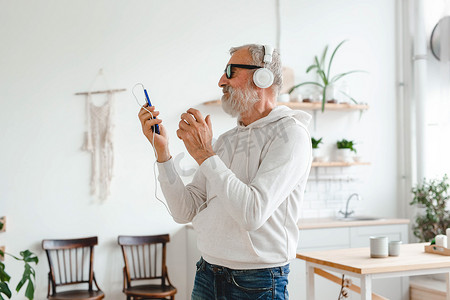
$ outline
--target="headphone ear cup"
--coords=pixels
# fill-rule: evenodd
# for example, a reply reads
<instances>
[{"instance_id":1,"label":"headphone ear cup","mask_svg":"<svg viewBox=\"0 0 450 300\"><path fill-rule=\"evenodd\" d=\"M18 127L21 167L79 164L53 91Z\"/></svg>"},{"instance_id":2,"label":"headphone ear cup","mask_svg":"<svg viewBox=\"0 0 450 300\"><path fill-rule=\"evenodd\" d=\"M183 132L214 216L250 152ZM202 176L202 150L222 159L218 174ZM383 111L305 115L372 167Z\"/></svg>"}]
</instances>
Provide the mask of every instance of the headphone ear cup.
<instances>
[{"instance_id":1,"label":"headphone ear cup","mask_svg":"<svg viewBox=\"0 0 450 300\"><path fill-rule=\"evenodd\" d=\"M257 87L262 88L266 88L270 87L273 83L274 79L274 75L273 74L269 69L265 68L260 68L255 71L253 75L253 81Z\"/></svg>"}]
</instances>

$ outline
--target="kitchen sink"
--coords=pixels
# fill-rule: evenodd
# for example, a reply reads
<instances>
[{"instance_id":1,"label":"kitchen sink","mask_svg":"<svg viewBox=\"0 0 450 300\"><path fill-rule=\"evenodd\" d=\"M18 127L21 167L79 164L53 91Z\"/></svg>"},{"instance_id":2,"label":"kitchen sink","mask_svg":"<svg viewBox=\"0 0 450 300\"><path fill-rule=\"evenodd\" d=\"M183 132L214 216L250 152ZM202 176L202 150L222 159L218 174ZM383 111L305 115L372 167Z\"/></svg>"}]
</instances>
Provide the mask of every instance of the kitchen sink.
<instances>
[{"instance_id":1,"label":"kitchen sink","mask_svg":"<svg viewBox=\"0 0 450 300\"><path fill-rule=\"evenodd\" d=\"M383 219L378 217L364 216L349 216L351 217L343 218L345 217L340 217L336 218L336 220L341 221L347 221L345 222L352 221L372 221L379 220Z\"/></svg>"}]
</instances>

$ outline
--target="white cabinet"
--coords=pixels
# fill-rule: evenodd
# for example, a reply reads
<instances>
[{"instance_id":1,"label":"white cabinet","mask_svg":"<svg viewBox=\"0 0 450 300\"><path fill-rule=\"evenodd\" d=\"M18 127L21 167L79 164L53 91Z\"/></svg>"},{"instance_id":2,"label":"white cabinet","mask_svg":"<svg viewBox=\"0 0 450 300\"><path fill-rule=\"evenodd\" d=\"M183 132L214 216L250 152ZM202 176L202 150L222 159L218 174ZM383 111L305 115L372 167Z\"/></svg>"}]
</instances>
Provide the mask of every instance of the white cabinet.
<instances>
[{"instance_id":1,"label":"white cabinet","mask_svg":"<svg viewBox=\"0 0 450 300\"><path fill-rule=\"evenodd\" d=\"M299 242L297 250L304 251L315 251L331 249L339 249L346 248L350 247L350 242L349 227L342 227L340 228L312 229L304 230L300 230L299 237Z\"/></svg>"},{"instance_id":2,"label":"white cabinet","mask_svg":"<svg viewBox=\"0 0 450 300\"><path fill-rule=\"evenodd\" d=\"M387 236L390 241L401 241L404 243L408 243L408 224L402 225L395 225L373 226L350 227L350 247L354 248L365 247L369 247L370 243L370 236Z\"/></svg>"},{"instance_id":3,"label":"white cabinet","mask_svg":"<svg viewBox=\"0 0 450 300\"><path fill-rule=\"evenodd\" d=\"M368 237L376 235L384 235L389 237L389 240L400 240L404 243L408 243L408 224L395 224L393 225L359 226L353 226L334 228L308 229L300 230L300 238L298 246L298 251L315 251L337 249L356 247L368 247L370 243ZM374 292L379 294L392 300L402 300L406 299L409 285L407 278L390 278L373 280L373 286ZM290 299L301 300L306 300L305 286L306 282L305 273L305 265L304 261L298 259L291 263L291 272L289 278L289 285ZM315 274L316 299L337 299L340 291L340 286ZM347 299L360 299L360 295L350 291L351 296ZM359 286L359 280L352 278L353 282ZM341 274L333 274L341 278ZM368 250L367 257L371 256Z\"/></svg>"}]
</instances>

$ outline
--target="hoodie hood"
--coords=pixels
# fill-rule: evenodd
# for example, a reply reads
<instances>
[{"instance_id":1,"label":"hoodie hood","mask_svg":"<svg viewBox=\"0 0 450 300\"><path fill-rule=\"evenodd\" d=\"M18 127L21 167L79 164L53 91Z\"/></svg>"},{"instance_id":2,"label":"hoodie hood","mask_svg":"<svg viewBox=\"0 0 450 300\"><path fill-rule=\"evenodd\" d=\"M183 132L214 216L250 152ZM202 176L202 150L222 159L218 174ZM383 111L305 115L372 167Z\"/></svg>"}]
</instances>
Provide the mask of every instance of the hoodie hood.
<instances>
[{"instance_id":1,"label":"hoodie hood","mask_svg":"<svg viewBox=\"0 0 450 300\"><path fill-rule=\"evenodd\" d=\"M286 106L276 106L266 117L259 119L252 123L246 126L244 126L238 117L238 127L241 129L247 128L252 129L263 127L271 123L279 120L286 117L292 117L304 126L308 127L312 117L311 115L303 111L299 110L293 110Z\"/></svg>"}]
</instances>

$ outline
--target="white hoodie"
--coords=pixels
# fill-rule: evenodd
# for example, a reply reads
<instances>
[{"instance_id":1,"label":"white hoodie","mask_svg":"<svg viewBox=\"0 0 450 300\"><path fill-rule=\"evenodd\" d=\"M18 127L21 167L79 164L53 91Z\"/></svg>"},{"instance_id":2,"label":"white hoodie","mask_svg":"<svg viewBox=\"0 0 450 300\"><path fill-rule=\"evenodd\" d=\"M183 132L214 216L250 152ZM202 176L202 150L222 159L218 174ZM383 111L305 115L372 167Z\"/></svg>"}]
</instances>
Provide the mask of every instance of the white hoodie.
<instances>
[{"instance_id":1,"label":"white hoodie","mask_svg":"<svg viewBox=\"0 0 450 300\"><path fill-rule=\"evenodd\" d=\"M278 106L271 111L269 115L246 126L238 126L220 136L213 147L216 154L203 162L195 174L192 183L185 186L176 171L172 159L163 163L158 163L160 184L175 221L179 223L192 223L198 235L197 246L206 262L234 269L249 269L266 268L284 265L295 257L298 240L298 221L306 183L310 172L312 157L311 140L307 127L312 116L302 111L295 111L283 106Z\"/></svg>"}]
</instances>

